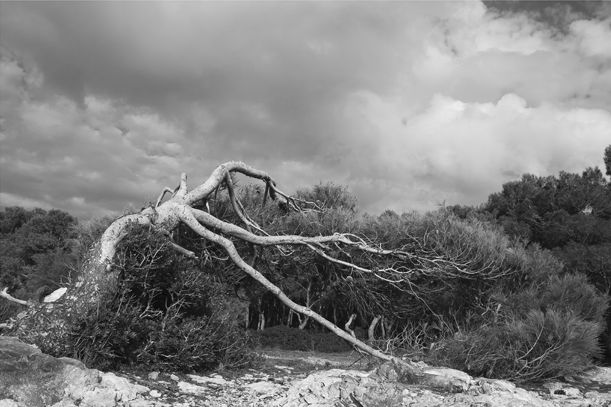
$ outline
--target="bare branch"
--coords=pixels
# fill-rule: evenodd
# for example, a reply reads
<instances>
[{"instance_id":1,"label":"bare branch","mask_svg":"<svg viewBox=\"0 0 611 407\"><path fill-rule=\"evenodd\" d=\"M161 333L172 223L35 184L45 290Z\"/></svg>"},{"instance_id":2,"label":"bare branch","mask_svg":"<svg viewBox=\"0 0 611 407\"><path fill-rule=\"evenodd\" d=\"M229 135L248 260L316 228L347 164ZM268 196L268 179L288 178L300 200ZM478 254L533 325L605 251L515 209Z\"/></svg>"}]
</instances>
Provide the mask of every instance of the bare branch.
<instances>
[{"instance_id":1,"label":"bare branch","mask_svg":"<svg viewBox=\"0 0 611 407\"><path fill-rule=\"evenodd\" d=\"M233 243L228 239L214 233L202 226L190 212L185 210L181 214L181 220L202 237L223 247L230 257L233 262L241 269L260 283L270 291L288 307L300 313L313 319L333 332L337 335L364 351L383 360L394 360L400 363L396 358L389 356L353 337L320 315L308 308L297 304L285 295L280 288L273 284L258 271L244 261L237 251Z\"/></svg>"},{"instance_id":2,"label":"bare branch","mask_svg":"<svg viewBox=\"0 0 611 407\"><path fill-rule=\"evenodd\" d=\"M217 189L225 178L227 173L238 172L252 178L268 182L272 185L276 184L274 180L265 172L255 169L241 162L233 161L221 165L216 168L205 182L181 198L181 202L188 205L191 205L199 200L206 198L211 193Z\"/></svg>"},{"instance_id":3,"label":"bare branch","mask_svg":"<svg viewBox=\"0 0 611 407\"><path fill-rule=\"evenodd\" d=\"M173 242L170 242L171 247L190 258L198 259L194 252L188 250Z\"/></svg>"},{"instance_id":4,"label":"bare branch","mask_svg":"<svg viewBox=\"0 0 611 407\"><path fill-rule=\"evenodd\" d=\"M27 301L18 299L9 295L7 291L9 287L5 287L0 293L0 297L3 297L12 302L14 302L21 305L28 305L28 303Z\"/></svg>"},{"instance_id":5,"label":"bare branch","mask_svg":"<svg viewBox=\"0 0 611 407\"><path fill-rule=\"evenodd\" d=\"M357 338L356 337L355 333L350 327L353 321L356 317L357 315L353 313L350 317L348 321L346 323L344 327L346 331L350 333L350 334L353 338Z\"/></svg>"},{"instance_id":6,"label":"bare branch","mask_svg":"<svg viewBox=\"0 0 611 407\"><path fill-rule=\"evenodd\" d=\"M157 208L161 202L164 197L166 193L171 193L173 197L177 189L175 189L173 190L166 186L160 195L155 205L155 208Z\"/></svg>"}]
</instances>

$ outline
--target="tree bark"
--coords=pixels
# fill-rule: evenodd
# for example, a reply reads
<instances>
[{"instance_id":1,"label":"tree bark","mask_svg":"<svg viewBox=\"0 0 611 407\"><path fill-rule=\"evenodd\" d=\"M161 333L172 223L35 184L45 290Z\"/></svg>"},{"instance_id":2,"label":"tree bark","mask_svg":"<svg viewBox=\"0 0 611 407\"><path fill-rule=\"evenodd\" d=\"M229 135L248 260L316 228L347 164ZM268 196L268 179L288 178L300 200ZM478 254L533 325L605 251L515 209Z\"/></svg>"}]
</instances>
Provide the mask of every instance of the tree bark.
<instances>
[{"instance_id":1,"label":"tree bark","mask_svg":"<svg viewBox=\"0 0 611 407\"><path fill-rule=\"evenodd\" d=\"M382 317L381 315L377 315L373 320L370 325L368 331L368 339L370 342L375 340L375 336L374 335L376 326Z\"/></svg>"}]
</instances>

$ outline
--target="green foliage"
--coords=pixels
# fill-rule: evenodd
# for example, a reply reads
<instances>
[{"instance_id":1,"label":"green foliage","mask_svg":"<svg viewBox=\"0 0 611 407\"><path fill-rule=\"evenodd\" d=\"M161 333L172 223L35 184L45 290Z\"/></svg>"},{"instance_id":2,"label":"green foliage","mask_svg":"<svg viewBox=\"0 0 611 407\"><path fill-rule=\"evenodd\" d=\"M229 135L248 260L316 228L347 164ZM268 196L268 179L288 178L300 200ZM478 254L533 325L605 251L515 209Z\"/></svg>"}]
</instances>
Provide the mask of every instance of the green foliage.
<instances>
[{"instance_id":1,"label":"green foliage","mask_svg":"<svg viewBox=\"0 0 611 407\"><path fill-rule=\"evenodd\" d=\"M356 197L348 192L346 187L329 183L324 184L320 183L309 188L298 190L295 195L299 198L307 201L317 203L319 207L327 209L336 208L355 212L357 209L358 202Z\"/></svg>"},{"instance_id":2,"label":"green foliage","mask_svg":"<svg viewBox=\"0 0 611 407\"><path fill-rule=\"evenodd\" d=\"M38 208L30 211L20 207L6 207L0 214L0 289L6 287L11 294L21 299L29 299L37 301L45 294L49 293L68 282L76 258L72 256L69 242L72 236L72 228L77 222L75 218L65 212L57 210L46 211ZM3 304L0 308L0 323L16 316L24 307Z\"/></svg>"},{"instance_id":3,"label":"green foliage","mask_svg":"<svg viewBox=\"0 0 611 407\"><path fill-rule=\"evenodd\" d=\"M508 233L536 242L546 248L561 247L571 241L589 245L611 242L611 191L599 168L589 168L580 175L561 172L559 177L538 177L527 174L519 181L510 182L503 185L503 191L490 196L484 210L495 215Z\"/></svg>"},{"instance_id":4,"label":"green foliage","mask_svg":"<svg viewBox=\"0 0 611 407\"><path fill-rule=\"evenodd\" d=\"M337 353L349 351L352 349L348 343L333 333L299 329L293 328L289 328L283 325L279 325L259 331L254 331L253 335L261 347L287 350L310 351L315 351L329 353Z\"/></svg>"},{"instance_id":5,"label":"green foliage","mask_svg":"<svg viewBox=\"0 0 611 407\"><path fill-rule=\"evenodd\" d=\"M251 340L249 334L240 326L235 314L235 300L225 296L226 289L212 278L195 268L194 264L175 252L169 245L165 237L146 227L134 227L120 245L117 256L122 271L117 289L107 293L96 311L83 320L74 323L73 342L70 352L93 367L114 368L121 364L145 364L157 369L189 372L211 369L219 366L234 367L246 366L254 360L254 356L250 351Z\"/></svg>"},{"instance_id":6,"label":"green foliage","mask_svg":"<svg viewBox=\"0 0 611 407\"><path fill-rule=\"evenodd\" d=\"M503 191L491 195L482 210L493 216L497 223L503 226L506 233L532 245L536 245L553 250L553 254L558 260L543 259L526 275L530 278L539 279L550 274L546 270L558 268L556 264L559 260L565 265L560 273L582 273L602 293L611 294L611 182L605 179L601 170L597 168L587 168L581 175L562 172L558 176L538 177L528 174L524 175L521 180L503 184ZM611 175L611 145L605 149L604 156L607 175ZM609 337L611 330L611 318L607 318L607 326L605 335ZM607 344L606 357L611 361L611 346Z\"/></svg>"},{"instance_id":7,"label":"green foliage","mask_svg":"<svg viewBox=\"0 0 611 407\"><path fill-rule=\"evenodd\" d=\"M442 341L432 352L431 359L455 368L465 370L472 375L506 379L521 382L557 378L581 373L592 366L592 358L599 353L598 338L600 331L600 325L592 322L585 321L574 314L552 310L547 311L531 310L525 317L508 320L504 324L490 325L483 325L478 329L459 334L454 338Z\"/></svg>"},{"instance_id":8,"label":"green foliage","mask_svg":"<svg viewBox=\"0 0 611 407\"><path fill-rule=\"evenodd\" d=\"M533 283L527 289L493 295L488 310L492 317L477 319L469 325L464 325L438 342L429 355L433 361L467 371L472 375L523 381L549 379L581 373L591 367L594 359L602 355L598 339L603 329L608 298L600 294L588 283L583 275L552 275L543 283Z\"/></svg>"},{"instance_id":9,"label":"green foliage","mask_svg":"<svg viewBox=\"0 0 611 407\"><path fill-rule=\"evenodd\" d=\"M568 270L586 275L591 283L598 288L599 291L607 294L611 293L611 242L595 245L585 245L574 242L569 242L565 247L553 249L554 255L564 263L567 270Z\"/></svg>"}]
</instances>

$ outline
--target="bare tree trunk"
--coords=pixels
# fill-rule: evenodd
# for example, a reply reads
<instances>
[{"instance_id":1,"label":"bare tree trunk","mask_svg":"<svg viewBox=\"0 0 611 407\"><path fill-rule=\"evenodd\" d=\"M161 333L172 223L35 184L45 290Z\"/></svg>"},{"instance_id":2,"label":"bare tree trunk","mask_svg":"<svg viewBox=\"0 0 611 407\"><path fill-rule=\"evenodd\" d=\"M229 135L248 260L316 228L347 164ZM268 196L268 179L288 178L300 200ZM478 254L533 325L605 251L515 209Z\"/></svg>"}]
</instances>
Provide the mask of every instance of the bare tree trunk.
<instances>
[{"instance_id":1,"label":"bare tree trunk","mask_svg":"<svg viewBox=\"0 0 611 407\"><path fill-rule=\"evenodd\" d=\"M375 317L371 323L368 330L368 339L370 342L375 340L375 339L374 335L376 326L382 317L383 316L379 315Z\"/></svg>"},{"instance_id":2,"label":"bare tree trunk","mask_svg":"<svg viewBox=\"0 0 611 407\"><path fill-rule=\"evenodd\" d=\"M345 330L350 333L351 337L355 339L356 339L355 333L350 327L353 321L356 317L357 315L353 313L348 320L345 325Z\"/></svg>"},{"instance_id":3,"label":"bare tree trunk","mask_svg":"<svg viewBox=\"0 0 611 407\"><path fill-rule=\"evenodd\" d=\"M265 328L265 315L264 311L260 311L259 314L257 330L264 330Z\"/></svg>"}]
</instances>

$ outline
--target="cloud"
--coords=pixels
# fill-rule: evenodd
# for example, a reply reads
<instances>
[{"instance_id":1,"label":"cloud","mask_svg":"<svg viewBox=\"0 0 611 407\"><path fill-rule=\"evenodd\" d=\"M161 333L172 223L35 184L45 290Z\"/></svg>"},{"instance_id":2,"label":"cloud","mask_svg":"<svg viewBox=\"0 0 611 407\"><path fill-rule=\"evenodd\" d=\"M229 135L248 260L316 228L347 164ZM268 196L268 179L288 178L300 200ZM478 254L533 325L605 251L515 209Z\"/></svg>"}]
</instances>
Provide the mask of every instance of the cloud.
<instances>
[{"instance_id":1,"label":"cloud","mask_svg":"<svg viewBox=\"0 0 611 407\"><path fill-rule=\"evenodd\" d=\"M15 62L4 58L2 62L3 82L2 139L0 162L2 169L0 178L3 189L9 191L6 205L17 202L20 195L23 203L40 202L79 214L101 213L111 208L118 210L129 204L142 205L147 197L151 199L158 191L160 182L175 183L172 177L179 173L177 156L183 152L183 146L179 144L184 136L176 127L144 109L135 109L117 102L88 95L82 107L64 96L55 96L42 101L32 101L28 92L36 93L42 82L33 81L30 74ZM34 88L27 91L28 83L35 83Z\"/></svg>"},{"instance_id":2,"label":"cloud","mask_svg":"<svg viewBox=\"0 0 611 407\"><path fill-rule=\"evenodd\" d=\"M611 140L611 113L601 109L561 108L545 103L537 107L528 106L524 99L514 94L507 94L495 103L467 103L442 95L434 95L427 110L406 120L401 118L401 111L372 94L362 94L355 106L354 115L363 117L370 136L363 139L377 140L364 145L362 150L353 153L353 157L346 157L343 165L350 168L350 162L366 156L367 160L359 160L358 170L350 169L351 182L360 186L361 193L368 197L366 205L378 212L387 208L401 211L406 209L423 210L439 203L477 204L485 201L490 192L497 190L501 184L518 178L525 173L540 175L557 174L561 171L580 172L594 164L602 165L602 152Z\"/></svg>"},{"instance_id":3,"label":"cloud","mask_svg":"<svg viewBox=\"0 0 611 407\"><path fill-rule=\"evenodd\" d=\"M575 37L579 44L579 48L586 57L597 57L605 59L611 58L611 16L601 22L582 20L575 21L571 23L570 28L571 32Z\"/></svg>"},{"instance_id":4,"label":"cloud","mask_svg":"<svg viewBox=\"0 0 611 407\"><path fill-rule=\"evenodd\" d=\"M477 203L526 171L543 175L601 165L604 147L609 144L609 113L611 109L611 52L604 38L611 36L610 21L604 14L560 11L565 30L534 16L534 12L510 13L493 11L480 2L460 2L155 2L5 3L0 18L0 160L1 202L40 202L85 216L154 200L163 187L175 185L181 172L188 172L191 185L201 182L217 164L238 159L272 174L287 192L325 180L346 183L358 195L362 208L368 211L430 209L436 202Z\"/></svg>"}]
</instances>

